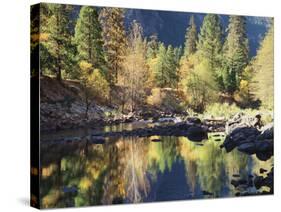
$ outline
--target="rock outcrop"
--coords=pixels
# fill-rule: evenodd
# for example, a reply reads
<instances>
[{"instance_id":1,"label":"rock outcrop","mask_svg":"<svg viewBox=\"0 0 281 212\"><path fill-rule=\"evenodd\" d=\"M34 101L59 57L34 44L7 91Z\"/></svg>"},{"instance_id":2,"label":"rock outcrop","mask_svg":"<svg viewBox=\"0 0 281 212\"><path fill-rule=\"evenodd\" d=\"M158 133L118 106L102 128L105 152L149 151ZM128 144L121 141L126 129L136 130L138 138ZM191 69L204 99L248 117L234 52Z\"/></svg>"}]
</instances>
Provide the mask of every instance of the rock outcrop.
<instances>
[{"instance_id":1,"label":"rock outcrop","mask_svg":"<svg viewBox=\"0 0 281 212\"><path fill-rule=\"evenodd\" d=\"M260 121L260 115L254 118L250 118L240 113L235 116L227 124L226 128L228 133L224 142L221 146L225 148L227 152L229 152L236 148L240 151L247 154L256 154L257 158L264 161L269 159L273 154L273 124L271 123L261 128Z\"/></svg>"}]
</instances>

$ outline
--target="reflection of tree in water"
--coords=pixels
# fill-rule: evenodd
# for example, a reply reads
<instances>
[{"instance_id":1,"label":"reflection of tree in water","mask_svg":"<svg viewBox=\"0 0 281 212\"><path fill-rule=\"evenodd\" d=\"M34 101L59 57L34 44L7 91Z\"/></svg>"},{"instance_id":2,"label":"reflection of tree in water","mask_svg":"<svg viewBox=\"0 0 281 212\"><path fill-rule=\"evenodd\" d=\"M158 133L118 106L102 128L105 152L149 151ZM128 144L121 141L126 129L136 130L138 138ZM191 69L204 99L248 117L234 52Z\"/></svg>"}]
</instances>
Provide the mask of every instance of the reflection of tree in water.
<instances>
[{"instance_id":1,"label":"reflection of tree in water","mask_svg":"<svg viewBox=\"0 0 281 212\"><path fill-rule=\"evenodd\" d=\"M103 184L103 188L104 194L103 192L102 202L103 204L122 203L125 195L124 184L124 179L123 175L125 163L125 156L126 154L124 142L122 139L115 140L117 139L113 139L107 144L106 145L106 151L108 151L104 154L107 154L109 159L108 163L108 167L106 173Z\"/></svg>"},{"instance_id":2,"label":"reflection of tree in water","mask_svg":"<svg viewBox=\"0 0 281 212\"><path fill-rule=\"evenodd\" d=\"M42 181L41 188L47 188L42 190L42 208L53 207L85 206L96 204L101 204L102 186L104 175L107 168L108 158L102 145L90 145L87 141L82 144L77 145L75 151L69 151L68 154L56 152L57 155L62 155L62 158L58 162L53 162L48 166L43 165L43 170L53 166L52 164L56 163L56 169L52 168L53 171L51 173L45 170L45 177L42 175ZM66 150L71 145L63 145ZM61 148L55 148L59 150ZM43 160L42 164L44 164Z\"/></svg>"},{"instance_id":3,"label":"reflection of tree in water","mask_svg":"<svg viewBox=\"0 0 281 212\"><path fill-rule=\"evenodd\" d=\"M227 187L231 189L229 195L234 194L234 190L230 184L233 174L239 174L242 178L252 171L258 176L260 167L270 170L274 159L271 159L266 162L261 162L254 157L250 157L237 151L226 153L219 148L219 143L209 140L204 142L204 146L199 146L183 137L179 138L171 137L159 137L160 142L150 142L150 138L112 138L107 140L105 144L93 144L89 142L85 142L66 144L62 144L49 148L43 149L48 152L48 157L41 157L42 172L41 181L41 203L43 208L50 207L85 206L90 205L107 204L129 202L141 202L150 192L150 183L155 183L166 171L170 172L173 168L173 164L179 159L183 159L185 164L186 176L186 180L194 197L199 189L213 193L216 197L222 195L222 191ZM65 188L74 188L74 191L65 191Z\"/></svg>"},{"instance_id":4,"label":"reflection of tree in water","mask_svg":"<svg viewBox=\"0 0 281 212\"><path fill-rule=\"evenodd\" d=\"M242 153L235 149L231 152L230 153L224 154L224 160L226 173L228 177L225 180L227 184L228 182L229 186L231 181L232 180L234 175L238 175L243 179L248 179L248 174L250 171L251 166L249 166L249 164L251 161L250 157L247 155L243 153ZM230 191L233 196L236 192L235 191L235 187L231 186L230 187Z\"/></svg>"},{"instance_id":5,"label":"reflection of tree in water","mask_svg":"<svg viewBox=\"0 0 281 212\"><path fill-rule=\"evenodd\" d=\"M183 158L185 165L186 176L187 184L190 186L193 197L194 196L197 183L197 160L199 159L197 151L198 151L198 147L192 142L190 142L187 138L183 137L180 137L179 140L178 151L182 158Z\"/></svg>"},{"instance_id":6,"label":"reflection of tree in water","mask_svg":"<svg viewBox=\"0 0 281 212\"><path fill-rule=\"evenodd\" d=\"M156 180L156 175L159 171L163 174L166 169L170 171L171 171L173 163L174 163L177 158L177 139L174 138L176 137L161 137L162 142L153 142L149 143L148 156L148 170L152 175L153 179Z\"/></svg>"},{"instance_id":7,"label":"reflection of tree in water","mask_svg":"<svg viewBox=\"0 0 281 212\"><path fill-rule=\"evenodd\" d=\"M225 177L224 163L223 162L224 158L222 152L223 151L219 148L219 144L211 141L207 141L204 145L199 154L200 158L197 163L198 167L197 172L199 176L201 188L214 194L215 197L218 197L221 193Z\"/></svg>"},{"instance_id":8,"label":"reflection of tree in water","mask_svg":"<svg viewBox=\"0 0 281 212\"><path fill-rule=\"evenodd\" d=\"M126 189L126 196L130 202L142 202L143 196L147 196L149 189L149 183L146 172L147 166L147 162L146 157L148 148L147 147L147 140L143 139L130 138L125 141L126 151L126 164L124 172L124 176Z\"/></svg>"},{"instance_id":9,"label":"reflection of tree in water","mask_svg":"<svg viewBox=\"0 0 281 212\"><path fill-rule=\"evenodd\" d=\"M223 155L219 147L219 144L211 141L206 141L202 147L198 147L192 142L185 138L179 138L180 142L178 150L180 154L184 160L186 169L186 175L187 181L191 188L192 193L194 194L197 183L199 183L202 190L205 190L214 194L214 196L218 196L221 192L223 185L225 174L223 159Z\"/></svg>"}]
</instances>

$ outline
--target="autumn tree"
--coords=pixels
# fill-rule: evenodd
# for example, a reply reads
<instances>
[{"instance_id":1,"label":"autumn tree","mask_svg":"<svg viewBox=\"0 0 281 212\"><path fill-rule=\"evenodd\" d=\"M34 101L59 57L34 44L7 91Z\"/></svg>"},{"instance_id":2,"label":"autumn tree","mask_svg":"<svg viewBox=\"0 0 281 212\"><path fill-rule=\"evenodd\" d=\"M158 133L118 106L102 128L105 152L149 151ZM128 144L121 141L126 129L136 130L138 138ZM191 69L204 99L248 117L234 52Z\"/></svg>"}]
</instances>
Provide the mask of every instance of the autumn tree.
<instances>
[{"instance_id":1,"label":"autumn tree","mask_svg":"<svg viewBox=\"0 0 281 212\"><path fill-rule=\"evenodd\" d=\"M130 32L128 38L128 47L126 53L126 59L123 63L123 71L121 75L122 77L122 85L127 88L127 97L130 107L130 111L134 111L139 105L139 104L143 103L145 95L145 84L147 80L148 74L148 67L146 63L146 43L143 38L143 31L141 25L135 21L131 24Z\"/></svg>"},{"instance_id":2,"label":"autumn tree","mask_svg":"<svg viewBox=\"0 0 281 212\"><path fill-rule=\"evenodd\" d=\"M204 111L206 105L211 103L217 100L218 96L219 73L221 66L222 35L222 30L219 17L218 15L208 14L204 18L198 37L197 50L195 54L189 56L188 61L184 56L181 61L180 74L182 79L180 82L180 86L186 94L186 100L189 106L195 110L200 112Z\"/></svg>"},{"instance_id":3,"label":"autumn tree","mask_svg":"<svg viewBox=\"0 0 281 212\"><path fill-rule=\"evenodd\" d=\"M218 97L218 89L215 78L214 79L213 74L210 70L210 64L208 60L204 58L201 58L195 55L189 62L189 68L186 76L183 80L182 83L187 100L188 105L195 111L199 112L203 112L207 105L217 101Z\"/></svg>"},{"instance_id":4,"label":"autumn tree","mask_svg":"<svg viewBox=\"0 0 281 212\"><path fill-rule=\"evenodd\" d=\"M257 53L257 55L253 62L254 74L253 80L251 88L252 91L256 97L257 98L262 101L262 105L269 108L273 109L273 100L274 94L273 96L274 86L274 24L272 23L265 37L261 43L261 44Z\"/></svg>"},{"instance_id":5,"label":"autumn tree","mask_svg":"<svg viewBox=\"0 0 281 212\"><path fill-rule=\"evenodd\" d=\"M83 95L82 97L84 101L85 105L85 119L89 119L88 114L90 107L93 103L94 101L98 101L101 103L106 102L109 97L109 85L102 72L98 69L94 69L91 63L87 63L89 62L82 60L79 64L80 69L81 71L81 75L80 80L83 87Z\"/></svg>"}]
</instances>

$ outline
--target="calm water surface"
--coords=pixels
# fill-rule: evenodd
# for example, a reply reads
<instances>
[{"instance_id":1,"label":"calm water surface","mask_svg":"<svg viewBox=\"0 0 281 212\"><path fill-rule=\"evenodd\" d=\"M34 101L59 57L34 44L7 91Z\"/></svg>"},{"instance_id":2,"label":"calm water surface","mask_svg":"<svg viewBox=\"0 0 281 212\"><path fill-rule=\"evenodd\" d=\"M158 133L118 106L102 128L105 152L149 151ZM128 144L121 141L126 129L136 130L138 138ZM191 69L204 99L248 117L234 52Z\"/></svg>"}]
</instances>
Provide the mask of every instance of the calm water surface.
<instances>
[{"instance_id":1,"label":"calm water surface","mask_svg":"<svg viewBox=\"0 0 281 212\"><path fill-rule=\"evenodd\" d=\"M229 182L233 179L249 179L249 175L260 175L259 168L270 169L273 163L273 158L265 162L260 161L254 156L249 156L236 151L228 153L218 147L224 140L212 137L199 143L190 141L184 137L151 137L145 138L133 137L107 138L105 144L95 144L85 141L78 141L65 143L44 141L44 139L53 139L71 136L80 136L90 131L81 129L42 135L41 150L41 166L42 170L41 181L41 204L43 208L58 207L85 206L93 205L123 203L131 203L176 200L198 199L220 197L233 197L238 192L257 192L253 186L240 186L235 189ZM121 125L113 127L108 127L97 129L103 131L116 131L124 129L132 129L149 125L150 123L132 125ZM154 138L160 139L160 142L152 142ZM263 186L260 191L269 189Z\"/></svg>"}]
</instances>

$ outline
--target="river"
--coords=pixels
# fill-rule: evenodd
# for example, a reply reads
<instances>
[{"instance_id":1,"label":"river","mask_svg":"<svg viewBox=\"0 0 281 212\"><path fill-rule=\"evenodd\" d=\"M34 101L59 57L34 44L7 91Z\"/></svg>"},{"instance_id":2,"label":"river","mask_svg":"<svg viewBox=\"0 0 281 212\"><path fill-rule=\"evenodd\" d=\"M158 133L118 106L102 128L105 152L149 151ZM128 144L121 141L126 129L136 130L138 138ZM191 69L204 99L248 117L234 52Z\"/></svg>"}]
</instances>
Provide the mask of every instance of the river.
<instances>
[{"instance_id":1,"label":"river","mask_svg":"<svg viewBox=\"0 0 281 212\"><path fill-rule=\"evenodd\" d=\"M154 125L148 122L142 123L137 123L103 127L92 129L82 129L62 131L55 133L41 133L41 178L40 185L41 204L43 208L97 205L125 203L131 203L178 200L201 199L223 197L232 197L242 193L256 194L258 192L269 190L264 186L257 190L251 181L254 176L266 175L259 172L261 168L270 170L273 165L273 157L265 162L258 160L255 156L251 156L241 153L235 150L227 154L224 149L218 148L224 139L223 133L217 134L209 134L208 139L201 142L193 142L184 137L165 136L161 137L152 136L143 138L137 137L108 137L102 145L86 141L54 142L49 141L70 136L80 136L99 131L111 131L130 130ZM230 181L239 179L245 181L244 184L234 187Z\"/></svg>"}]
</instances>

